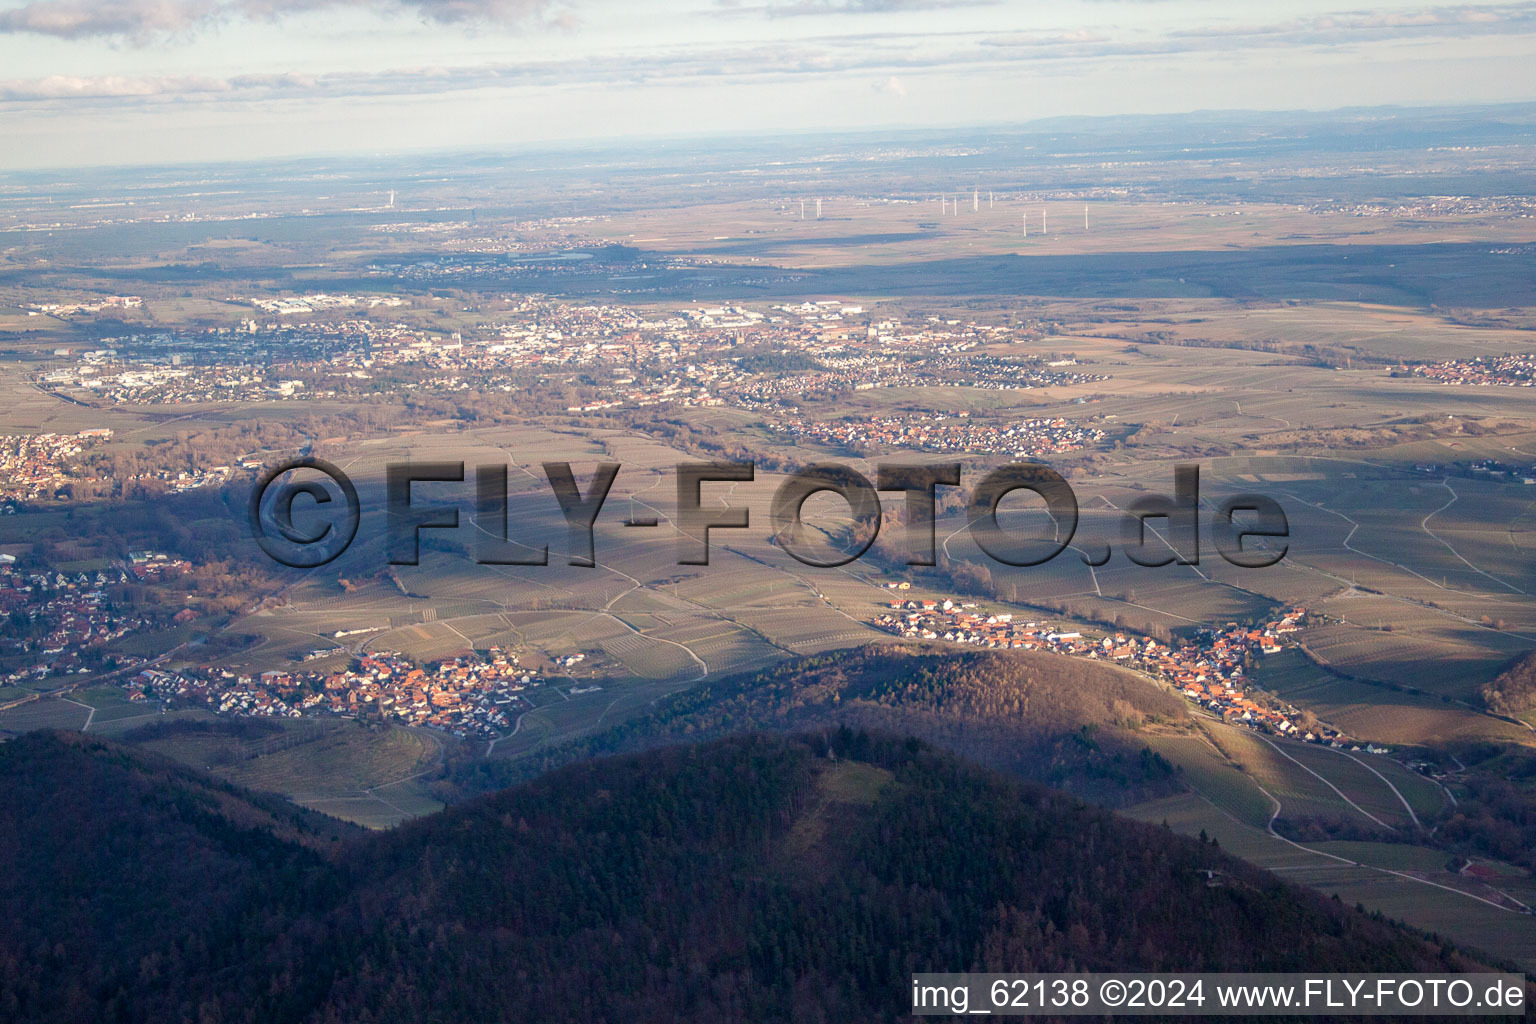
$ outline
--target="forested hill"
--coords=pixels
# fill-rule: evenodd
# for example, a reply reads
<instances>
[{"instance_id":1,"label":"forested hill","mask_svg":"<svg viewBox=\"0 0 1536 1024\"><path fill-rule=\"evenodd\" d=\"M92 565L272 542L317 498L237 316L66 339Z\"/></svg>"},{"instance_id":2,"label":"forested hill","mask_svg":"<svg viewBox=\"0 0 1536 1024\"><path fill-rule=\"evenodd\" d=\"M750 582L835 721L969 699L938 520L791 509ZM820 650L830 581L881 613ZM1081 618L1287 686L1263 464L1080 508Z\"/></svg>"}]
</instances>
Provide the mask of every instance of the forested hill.
<instances>
[{"instance_id":1,"label":"forested hill","mask_svg":"<svg viewBox=\"0 0 1536 1024\"><path fill-rule=\"evenodd\" d=\"M1531 651L1515 659L1494 679L1483 686L1481 694L1485 704L1490 710L1503 714L1516 715L1536 707L1536 651Z\"/></svg>"},{"instance_id":2,"label":"forested hill","mask_svg":"<svg viewBox=\"0 0 1536 1024\"><path fill-rule=\"evenodd\" d=\"M37 733L0 746L0 825L6 869L0 873L0 1019L36 1021L357 1022L484 1021L875 1021L903 1017L912 970L1459 970L1477 966L1457 952L1283 882L1213 848L966 764L918 743L841 730L796 737L754 735L580 763L378 836L331 838L308 822L275 820L262 801L95 739Z\"/></svg>"},{"instance_id":3,"label":"forested hill","mask_svg":"<svg viewBox=\"0 0 1536 1024\"><path fill-rule=\"evenodd\" d=\"M1146 678L1112 665L1068 658L1045 652L960 650L949 647L879 645L791 660L760 671L704 682L659 702L654 710L604 730L518 759L474 759L458 765L439 794L447 798L495 790L530 778L550 768L596 755L638 751L669 743L716 738L743 730L793 731L842 726L915 736L981 764L1043 783L1107 806L1122 806L1183 790L1174 765L1153 753L1135 733L1145 727L1188 728L1187 703Z\"/></svg>"},{"instance_id":4,"label":"forested hill","mask_svg":"<svg viewBox=\"0 0 1536 1024\"><path fill-rule=\"evenodd\" d=\"M104 1021L129 1010L129 1019L181 1020L177 1013L190 1007L196 1020L197 996L234 963L237 950L247 944L256 950L282 939L311 904L336 900L340 878L327 857L365 833L354 826L303 809L279 797L252 793L159 757L75 733L33 732L0 744L0 966L0 1021Z\"/></svg>"}]
</instances>

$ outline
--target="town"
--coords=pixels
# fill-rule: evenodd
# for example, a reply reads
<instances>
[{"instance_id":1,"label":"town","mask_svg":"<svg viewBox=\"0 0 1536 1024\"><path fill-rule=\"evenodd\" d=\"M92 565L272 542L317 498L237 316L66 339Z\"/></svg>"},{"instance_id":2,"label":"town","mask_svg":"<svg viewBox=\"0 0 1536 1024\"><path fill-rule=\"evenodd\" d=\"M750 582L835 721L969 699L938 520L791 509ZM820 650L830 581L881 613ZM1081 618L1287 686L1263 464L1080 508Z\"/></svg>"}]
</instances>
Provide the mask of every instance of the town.
<instances>
[{"instance_id":1,"label":"town","mask_svg":"<svg viewBox=\"0 0 1536 1024\"><path fill-rule=\"evenodd\" d=\"M146 668L129 681L129 700L157 699L170 706L198 706L223 714L293 718L311 714L330 714L365 719L374 718L441 730L463 739L494 739L515 727L511 715L529 706L523 692L546 682L536 668L522 666L518 654L494 647L482 654L472 653L420 666L398 653L381 651L360 654L344 669L329 672L267 671L250 676L206 668L172 673ZM559 663L569 667L585 659L580 653L563 657Z\"/></svg>"},{"instance_id":2,"label":"town","mask_svg":"<svg viewBox=\"0 0 1536 1024\"><path fill-rule=\"evenodd\" d=\"M14 503L19 502L55 499L66 485L77 458L90 448L112 437L113 430L100 428L72 434L43 433L27 435L0 435L0 502L7 511L15 513Z\"/></svg>"},{"instance_id":3,"label":"town","mask_svg":"<svg viewBox=\"0 0 1536 1024\"><path fill-rule=\"evenodd\" d=\"M0 637L0 664L13 667L1 677L9 685L72 674L89 674L111 664L105 646L130 635L188 620L197 614L184 608L168 616L169 622L153 619L129 600L111 595L110 588L121 589L133 583L152 583L174 579L188 571L188 563L159 552L133 552L127 564L86 571L27 571L17 567L15 555L0 553L0 614L6 615L6 629Z\"/></svg>"},{"instance_id":4,"label":"town","mask_svg":"<svg viewBox=\"0 0 1536 1024\"><path fill-rule=\"evenodd\" d=\"M1221 627L1195 631L1191 638L1165 643L1119 630L1096 639L1080 630L1038 621L1019 621L1013 613L984 611L977 604L953 599L910 599L890 601L890 611L876 618L878 628L909 639L934 640L998 649L1036 650L1113 663L1145 673L1168 684L1201 709L1231 724L1336 746L1351 744L1342 733L1317 721L1315 717L1271 696L1255 694L1247 680L1257 658L1278 653L1307 623L1307 609L1298 606L1261 625L1246 628L1232 621ZM1371 746L1370 752L1386 753L1386 748Z\"/></svg>"},{"instance_id":5,"label":"town","mask_svg":"<svg viewBox=\"0 0 1536 1024\"><path fill-rule=\"evenodd\" d=\"M1063 418L1006 420L996 423L978 421L967 412L900 415L827 422L798 417L784 418L769 424L775 432L861 453L887 449L936 452L982 452L1024 458L1078 451L1101 444L1107 435L1102 429L1086 427Z\"/></svg>"},{"instance_id":6,"label":"town","mask_svg":"<svg viewBox=\"0 0 1536 1024\"><path fill-rule=\"evenodd\" d=\"M42 388L86 404L184 405L221 401L302 401L369 397L399 385L440 393L497 392L533 397L557 391L576 399L548 409L574 413L661 406L769 409L880 388L961 385L986 391L1086 385L1108 379L1079 369L1075 358L1037 347L1056 329L1051 323L988 324L929 315L910 323L832 299L753 310L742 306L692 307L659 314L612 303L580 304L533 296L505 296L506 311L473 329L430 331L352 311L399 305L385 296L317 295L249 302L273 319L244 319L237 326L128 333L105 339L102 347L53 353L71 361L38 374Z\"/></svg>"},{"instance_id":7,"label":"town","mask_svg":"<svg viewBox=\"0 0 1536 1024\"><path fill-rule=\"evenodd\" d=\"M1536 353L1481 356L1470 359L1451 360L1412 367L1412 375L1448 384L1498 386L1536 387Z\"/></svg>"}]
</instances>

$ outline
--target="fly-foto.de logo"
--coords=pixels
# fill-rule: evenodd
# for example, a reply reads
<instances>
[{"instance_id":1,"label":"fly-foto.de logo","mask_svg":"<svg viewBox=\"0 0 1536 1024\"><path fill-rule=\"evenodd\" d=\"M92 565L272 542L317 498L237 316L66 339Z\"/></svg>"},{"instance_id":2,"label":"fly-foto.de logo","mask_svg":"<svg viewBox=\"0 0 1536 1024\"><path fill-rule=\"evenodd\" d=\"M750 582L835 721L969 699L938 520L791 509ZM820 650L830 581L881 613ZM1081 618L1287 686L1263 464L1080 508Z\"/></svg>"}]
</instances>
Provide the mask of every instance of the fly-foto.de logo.
<instances>
[{"instance_id":1,"label":"fly-foto.de logo","mask_svg":"<svg viewBox=\"0 0 1536 1024\"><path fill-rule=\"evenodd\" d=\"M809 465L784 476L766 509L773 544L807 567L836 568L857 560L870 551L883 525L886 499L900 504L907 566L936 565L939 489L963 486L960 463L888 463L877 466L874 479L845 464ZM418 565L423 530L459 530L463 508L473 509L474 525L473 559L484 565L541 566L550 564L549 544L532 544L513 530L506 463L478 464L467 474L465 461L406 461L386 466L384 497L386 559L392 565ZM1023 461L983 471L964 496L964 529L985 556L1006 566L1041 566L1072 548L1087 565L1104 566L1115 554L1108 542L1074 543L1081 515L1071 484L1047 464ZM325 565L344 553L357 537L364 510L355 485L344 471L323 459L304 457L267 468L255 482L246 509L253 538L270 558L289 567L308 569ZM729 492L757 478L751 461L682 462L674 467L675 501L670 515L647 504L651 514L632 514L620 521L625 529L652 530L669 523L676 536L677 565L708 566L712 531L750 529L754 510ZM1119 550L1139 566L1198 565L1202 551L1200 466L1178 464L1167 492L1142 495L1120 512ZM1280 503L1265 495L1242 492L1212 504L1203 531L1223 560L1242 568L1264 568L1280 562L1289 550L1289 524ZM567 530L566 564L590 568L599 564L595 527L623 467L617 463L599 463L583 487L569 462L544 462L543 473ZM845 503L850 525L842 542L831 551L803 519L807 500L827 492ZM1003 514L1002 502L1019 491L1037 497L1050 527L1015 521ZM473 498L451 500L451 486L473 480Z\"/></svg>"}]
</instances>

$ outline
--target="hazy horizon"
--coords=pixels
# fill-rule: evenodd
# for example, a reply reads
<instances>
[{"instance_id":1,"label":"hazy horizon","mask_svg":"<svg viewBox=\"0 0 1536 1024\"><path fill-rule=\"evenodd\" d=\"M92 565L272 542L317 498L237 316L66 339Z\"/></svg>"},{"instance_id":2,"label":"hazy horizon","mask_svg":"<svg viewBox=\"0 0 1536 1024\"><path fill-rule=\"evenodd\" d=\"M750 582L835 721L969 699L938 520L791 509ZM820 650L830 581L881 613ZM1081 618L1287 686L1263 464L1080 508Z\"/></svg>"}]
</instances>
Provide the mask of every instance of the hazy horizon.
<instances>
[{"instance_id":1,"label":"hazy horizon","mask_svg":"<svg viewBox=\"0 0 1536 1024\"><path fill-rule=\"evenodd\" d=\"M854 127L817 126L760 133L717 129L649 134L572 136L478 143L427 143L369 150L342 147L232 156L125 159L108 151L96 162L0 166L0 176L121 170L173 170L177 168L258 166L273 163L296 164L347 161L364 165L436 157L500 158L520 155L607 154L622 148L633 149L638 155L664 156L670 149L689 147L688 155L695 160L713 149L732 153L739 144L803 141L808 144L841 139L865 145L887 140L933 137L933 141L969 139L982 132L1024 137L1048 133L1092 133L1124 120L1136 120L1139 128L1157 127L1168 122L1186 122L1190 128L1210 127L1243 118L1269 126L1290 118L1323 128L1332 120L1360 116L1387 122L1390 118L1462 111L1493 115L1499 112L1536 114L1536 99L1484 103L1339 105L1329 107L1221 108L1217 107L1147 113L1135 112L1048 116L1021 120L981 121L950 126L885 124ZM1132 144L1141 137L1133 131L1125 139Z\"/></svg>"}]
</instances>

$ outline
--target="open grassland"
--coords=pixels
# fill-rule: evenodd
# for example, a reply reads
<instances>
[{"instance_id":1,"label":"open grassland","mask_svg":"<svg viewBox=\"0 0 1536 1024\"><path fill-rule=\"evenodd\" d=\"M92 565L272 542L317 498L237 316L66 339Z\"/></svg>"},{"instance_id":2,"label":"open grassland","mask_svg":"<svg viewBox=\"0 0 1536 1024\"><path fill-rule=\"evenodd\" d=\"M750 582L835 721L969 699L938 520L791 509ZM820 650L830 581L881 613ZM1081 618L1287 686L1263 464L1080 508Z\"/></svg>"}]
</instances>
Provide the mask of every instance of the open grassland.
<instances>
[{"instance_id":1,"label":"open grassland","mask_svg":"<svg viewBox=\"0 0 1536 1024\"><path fill-rule=\"evenodd\" d=\"M56 729L77 730L83 727L91 714L91 708L52 696L24 703L0 712L0 730L10 733L19 733L39 729Z\"/></svg>"},{"instance_id":2,"label":"open grassland","mask_svg":"<svg viewBox=\"0 0 1536 1024\"><path fill-rule=\"evenodd\" d=\"M1530 343L1525 331L1459 324L1427 311L1369 304L1326 302L1303 305L1253 306L1230 309L1203 309L1193 314L1171 310L1137 324L1133 319L1117 325L1117 334L1134 336L1138 328L1186 345L1192 342L1236 345L1278 343L1354 350L1364 354L1403 360L1466 358L1520 350Z\"/></svg>"},{"instance_id":3,"label":"open grassland","mask_svg":"<svg viewBox=\"0 0 1536 1024\"><path fill-rule=\"evenodd\" d=\"M1394 631L1364 630L1343 625L1328 625L1309 630L1305 642L1307 651L1318 661L1343 673L1408 687L1437 696L1443 695L1464 700L1474 698L1479 684L1492 677L1514 654L1501 655L1447 639L1439 641L1418 637L1401 635Z\"/></svg>"},{"instance_id":4,"label":"open grassland","mask_svg":"<svg viewBox=\"0 0 1536 1024\"><path fill-rule=\"evenodd\" d=\"M1391 869L1373 868L1324 861L1318 866L1284 873L1295 882L1308 885L1399 920L1529 968L1536 959L1536 919L1516 909L1502 909L1497 894L1482 895L1461 890L1457 876L1444 872L1424 874L1420 880L1409 880Z\"/></svg>"},{"instance_id":5,"label":"open grassland","mask_svg":"<svg viewBox=\"0 0 1536 1024\"><path fill-rule=\"evenodd\" d=\"M1249 826L1262 829L1268 825L1273 805L1249 776L1229 761L1202 730L1186 733L1147 733L1148 746L1180 767L1183 779L1221 814Z\"/></svg>"},{"instance_id":6,"label":"open grassland","mask_svg":"<svg viewBox=\"0 0 1536 1024\"><path fill-rule=\"evenodd\" d=\"M244 765L228 769L231 780L256 789L293 794L324 794L347 793L393 782L431 765L440 756L442 739L423 730L388 727L376 731L348 722L343 729L328 730L313 741L314 749L305 750L300 746L256 758Z\"/></svg>"},{"instance_id":7,"label":"open grassland","mask_svg":"<svg viewBox=\"0 0 1536 1024\"><path fill-rule=\"evenodd\" d=\"M126 689L109 685L75 688L62 696L48 696L26 702L0 712L0 730L16 733L39 729L83 730L115 737L126 730L147 722L178 717L189 712L167 712L158 701L129 701ZM17 696L23 696L26 691L17 691Z\"/></svg>"},{"instance_id":8,"label":"open grassland","mask_svg":"<svg viewBox=\"0 0 1536 1024\"><path fill-rule=\"evenodd\" d=\"M275 731L238 740L223 732L175 732L142 740L144 748L251 788L283 795L305 806L372 827L387 827L442 806L426 792L423 778L440 761L447 738L435 733L389 726L371 729L349 721L268 720ZM128 702L125 691L112 686L75 690L66 698L48 697L0 712L0 733L16 733L39 729L85 730L119 740L132 739L134 729L147 724L214 722L215 716L201 709L166 710L156 702Z\"/></svg>"},{"instance_id":9,"label":"open grassland","mask_svg":"<svg viewBox=\"0 0 1536 1024\"><path fill-rule=\"evenodd\" d=\"M218 774L232 782L258 790L280 793L302 805L371 826L394 823L439 806L421 788L407 785L431 770L441 757L444 738L426 731L394 727L372 730L347 722L343 728L327 731L308 742L253 758L211 768ZM390 806L406 800L406 807ZM355 813L363 807L367 814Z\"/></svg>"},{"instance_id":10,"label":"open grassland","mask_svg":"<svg viewBox=\"0 0 1536 1024\"><path fill-rule=\"evenodd\" d=\"M614 508L644 507L661 514L662 530L640 536L600 521L596 570L562 566L563 527L549 507L525 518L528 533L550 544L552 565L540 567L479 566L469 556L474 534L424 549L421 567L400 567L397 584L366 572L366 558L343 570L345 589L317 574L289 589L286 603L240 620L231 629L265 638L230 660L242 668L332 644L336 629L374 630L343 642L352 648L397 649L417 658L436 658L495 643L524 644L547 657L579 652L598 656L606 677L684 681L760 665L774 658L834 649L884 637L865 625L894 595L880 586L894 576L867 560L833 571L796 564L750 531L716 534L710 567L678 567L666 459L680 454L639 437L610 433L584 440L544 431L540 443L570 444L576 457L606 446L655 462L621 472ZM1510 724L1479 714L1472 705L1476 690L1520 643L1519 637L1468 618L1492 598L1458 590L1440 604L1352 587L1400 582L1427 588L1424 576L1354 550L1354 539L1387 526L1365 522L1390 492L1383 483L1356 496L1344 517L1327 505L1328 495L1395 471L1306 456L1224 458L1212 463L1212 489L1275 488L1294 517L1294 554L1273 570L1237 570L1208 554L1199 567L1141 568L1118 555L1102 569L1085 566L1075 550L1045 566L1020 571L992 565L994 583L1029 618L1041 617L1040 606L1067 608L1070 614L1135 629L1182 629L1201 624L1261 620L1275 607L1303 603L1331 620L1306 634L1309 648L1355 682L1313 666L1291 671L1260 670L1258 682L1363 739L1398 744L1487 735L1523 740ZM1167 484L1165 465L1151 478L1145 461L1128 461L1111 474L1090 477L1076 484L1084 511L1075 544L1119 543L1117 509ZM948 515L938 525L946 555L981 562L961 517ZM766 476L751 485L722 486L730 501L760 510L772 495L773 480ZM1445 502L1434 482L1414 481L1419 519ZM360 540L365 557L383 559L382 539ZM1404 665L1413 658L1436 667L1428 674ZM520 468L530 480L543 471L529 462ZM925 593L948 597L938 580ZM1498 578L1478 577L1491 593ZM1505 599L1523 608L1519 594Z\"/></svg>"},{"instance_id":11,"label":"open grassland","mask_svg":"<svg viewBox=\"0 0 1536 1024\"><path fill-rule=\"evenodd\" d=\"M1381 684L1343 678L1313 663L1300 651L1284 651L1262 661L1254 679L1258 685L1302 706L1310 708L1320 717L1356 737L1381 743L1420 745L1476 739L1525 744L1536 742L1536 735L1522 726L1483 713L1470 704L1458 703L1451 698L1393 689Z\"/></svg>"},{"instance_id":12,"label":"open grassland","mask_svg":"<svg viewBox=\"0 0 1536 1024\"><path fill-rule=\"evenodd\" d=\"M964 398L980 413L1071 416L1137 434L1126 448L1094 453L1072 477L1084 513L1075 542L1081 549L1119 543L1118 510L1142 495L1167 489L1180 447L1199 449L1208 509L1220 494L1251 488L1277 495L1293 521L1291 555L1273 570L1236 570L1206 551L1200 567L1139 568L1119 554L1097 570L1082 564L1078 550L1029 571L990 565L998 590L1033 618L1032 603L1139 630L1258 619L1278 604L1305 603L1334 620L1308 635L1309 646L1341 672L1468 702L1500 663L1530 644L1536 605L1519 591L1530 569L1532 496L1516 488L1414 474L1404 444L1341 450L1350 440L1328 434L1373 421L1375 444L1415 416L1424 382L1385 377L1380 367L1317 367L1284 352L1146 344L1138 335L1163 330L1169 339L1243 345L1272 341L1354 349L1367 354L1502 350L1517 339L1508 329L1474 328L1434 316L1350 304L1231 307L1215 301L1155 299L1022 348L1074 352L1087 368L1111 378L1088 389L987 392L950 388L877 390L848 398L853 415ZM468 515L458 533L425 532L421 564L386 578L383 520L368 511L356 545L333 569L293 579L278 602L227 627L258 642L223 662L238 672L280 666L315 648L336 646L335 631L376 630L343 641L348 648L397 649L427 659L497 642L546 645L545 655L602 652L612 672L646 678L726 673L777 656L826 650L871 639L863 625L891 596L874 585L893 576L864 562L839 570L808 570L767 544L766 506L780 477L766 472L751 484L718 486L711 495L753 509L753 528L714 535L715 565L680 568L672 511L671 467L693 455L635 430L527 424L325 440L319 451L354 474L370 511L382 506L382 467L397 459L457 458L510 465L517 539L551 549L549 567L476 566L472 552L484 526ZM589 570L565 566L565 531L537 463L557 458L574 460L580 474L605 458L624 465L598 530L599 567ZM1393 694L1387 705L1401 722L1364 724L1379 702L1333 699L1325 684L1306 694L1323 716L1362 736L1398 742L1503 728L1462 708ZM1462 416L1517 415L1520 405L1500 389L1432 391ZM1445 435L1413 444L1441 445L1442 454L1520 447L1522 435ZM689 420L758 437L760 414L720 408L689 412ZM958 516L939 524L946 555L985 564ZM616 518L637 509L660 515L658 531L624 531ZM516 616L543 609L581 614L530 632ZM224 410L177 410L188 426L228 415ZM1040 302L1041 312L1067 319L1082 305ZM174 639L192 639L210 627L199 622ZM843 459L871 473L880 459ZM968 480L989 463L965 459ZM675 610L693 618L638 618ZM1337 680L1341 696L1354 697L1349 681Z\"/></svg>"},{"instance_id":13,"label":"open grassland","mask_svg":"<svg viewBox=\"0 0 1536 1024\"><path fill-rule=\"evenodd\" d=\"M802 216L798 202L784 199L697 203L684 218L672 210L635 210L618 213L592 227L615 242L728 263L762 263L811 269L848 266L872 268L929 263L959 256L994 256L1018 253L1042 256L1104 255L1357 243L1387 244L1424 241L1406 222L1390 219L1342 217L1301 211L1292 205L1246 202L1241 205L1165 204L1101 198L1089 204L1087 227L1082 202L1038 199L1009 190L992 195L983 190L974 210L968 189L948 193L952 213L941 216L938 194L914 198L902 187L897 197L865 196L827 197L820 219ZM1445 229L1459 238L1492 240L1507 237L1508 219L1495 215L1458 217ZM1169 265L1166 292L1194 296L1210 294L1212 285L1180 279L1181 266ZM1402 293L1379 282L1338 289L1342 298L1371 298L1366 292L1401 301ZM1026 214L1031 220L1027 237L1022 226ZM1042 215L1049 221L1044 234L1039 226Z\"/></svg>"},{"instance_id":14,"label":"open grassland","mask_svg":"<svg viewBox=\"0 0 1536 1024\"><path fill-rule=\"evenodd\" d=\"M1207 722L1201 725L1213 742L1229 760L1281 804L1280 817L1295 821L1302 821L1313 818L1348 818L1363 826L1384 824L1350 801L1349 794L1335 788L1339 785L1328 777L1314 774L1264 737L1249 730Z\"/></svg>"},{"instance_id":15,"label":"open grassland","mask_svg":"<svg viewBox=\"0 0 1536 1024\"><path fill-rule=\"evenodd\" d=\"M1133 807L1131 815L1190 834L1206 833L1234 853L1329 894L1523 964L1536 963L1536 920L1522 910L1532 892L1520 871L1461 873L1448 853L1412 842L1418 827L1430 827L1454 808L1439 785L1385 756L1298 743L1204 720L1195 734L1183 735L1147 733L1148 745L1177 764L1192 793ZM1313 819L1403 837L1403 842L1332 841L1297 843L1279 838L1269 829L1272 820L1304 826ZM1308 670L1304 657L1289 652L1264 667L1301 676Z\"/></svg>"},{"instance_id":16,"label":"open grassland","mask_svg":"<svg viewBox=\"0 0 1536 1024\"><path fill-rule=\"evenodd\" d=\"M1202 778L1185 775L1198 792L1148 802L1125 812L1148 823L1163 824L1186 835L1204 834L1217 840L1225 850L1277 872L1290 880L1414 926L1530 968L1536 961L1536 919L1522 912L1506 897L1445 870L1448 858L1443 853L1424 847L1392 843L1332 842L1301 844L1289 843L1232 815L1198 791ZM1508 886L1511 897L1522 895Z\"/></svg>"},{"instance_id":17,"label":"open grassland","mask_svg":"<svg viewBox=\"0 0 1536 1024\"><path fill-rule=\"evenodd\" d=\"M1349 859L1368 866L1396 870L1434 873L1443 872L1451 861L1456 860L1444 852L1431 848L1405 844L1362 841L1328 841L1307 844L1309 848Z\"/></svg>"},{"instance_id":18,"label":"open grassland","mask_svg":"<svg viewBox=\"0 0 1536 1024\"><path fill-rule=\"evenodd\" d=\"M1297 762L1308 772L1316 772L1364 813L1395 829L1407 829L1414 824L1420 812L1411 798L1398 787L1396 781L1376 766L1391 763L1387 757L1274 738L1272 743L1286 756ZM1441 800L1431 809L1426 809L1426 816L1435 815L1448 807L1448 801Z\"/></svg>"},{"instance_id":19,"label":"open grassland","mask_svg":"<svg viewBox=\"0 0 1536 1024\"><path fill-rule=\"evenodd\" d=\"M125 689L113 686L95 686L74 691L69 695L69 700L92 708L90 732L112 732L160 717L163 712L157 702L149 701L131 702Z\"/></svg>"},{"instance_id":20,"label":"open grassland","mask_svg":"<svg viewBox=\"0 0 1536 1024\"><path fill-rule=\"evenodd\" d=\"M559 678L494 753L505 756L630 714L667 689L789 657L889 639L866 624L896 596L879 585L899 577L920 581L906 596L955 596L934 573L888 571L867 560L838 570L808 569L768 544L764 512L779 477L718 489L721 498L753 508L754 528L715 534L710 567L679 567L670 472L685 454L638 434L528 427L349 441L326 450L354 473L370 509L380 507L382 466L405 455L510 461L521 537L551 549L548 567L482 566L472 562L478 524L468 515L459 534L424 533L422 564L386 574L383 528L368 521L336 570L296 576L276 601L229 624L227 634L256 640L221 663L235 672L286 666L315 648L394 649L425 661L495 644L524 646L535 663L580 651L603 690L570 698ZM1293 553L1273 570L1234 570L1207 548L1201 566L1145 569L1116 556L1101 569L1085 566L1075 549L1048 565L1022 571L992 565L994 583L1025 618L1049 618L1040 606L1067 607L1071 615L1140 630L1259 620L1276 607L1302 603L1330 620L1304 637L1316 656L1359 680L1341 678L1292 653L1263 661L1254 680L1360 738L1396 745L1485 737L1529 743L1529 731L1477 712L1475 690L1523 641L1520 635L1532 613L1520 584L1531 503L1519 492L1407 477L1398 463L1280 451L1204 459L1207 509L1222 494L1250 488L1276 494L1293 517ZM1124 377L1112 339L1091 346L1113 378L1091 405L1104 424L1158 422L1167 441L1235 444L1254 432L1333 429L1349 422L1349 401L1309 401L1275 392L1258 352L1159 348L1160 360ZM664 521L657 531L627 531L604 517L598 528L599 565L591 570L564 565L565 535L535 458L573 458L581 471L602 458L626 459L609 508L650 511ZM1119 545L1118 509L1171 483L1168 461L1135 448L1106 454L1074 482L1083 510L1076 546ZM1407 817L1404 801L1423 817L1437 813L1444 799L1436 786L1394 764L1377 764L1402 797L1361 765L1307 749L1296 755L1372 816L1399 827ZM1294 814L1361 815L1311 774L1241 734L1228 751ZM1270 802L1250 779L1209 750L1185 749L1175 757L1225 811L1259 828L1268 821ZM1068 398L1043 391L1010 400L987 394L988 407L1084 415ZM958 515L940 521L939 539L951 558L983 562ZM77 726L89 710L52 702L17 714ZM145 712L101 703L93 729ZM321 794L381 813L379 800L353 792ZM338 668L349 653L310 663L317 670ZM1495 512L1504 533L1478 525L1484 511ZM210 627L196 622L174 638L192 640ZM872 474L878 460L849 460ZM965 462L969 480L986 465ZM1501 543L1518 555L1500 563Z\"/></svg>"},{"instance_id":21,"label":"open grassland","mask_svg":"<svg viewBox=\"0 0 1536 1024\"><path fill-rule=\"evenodd\" d=\"M1388 756L1295 741L1204 720L1200 728L1227 760L1280 804L1279 817L1299 822L1312 818L1341 822L1357 827L1410 832L1416 827L1429 827L1452 807L1449 796L1433 781L1410 770ZM1200 790L1201 786L1193 778L1190 783Z\"/></svg>"}]
</instances>

